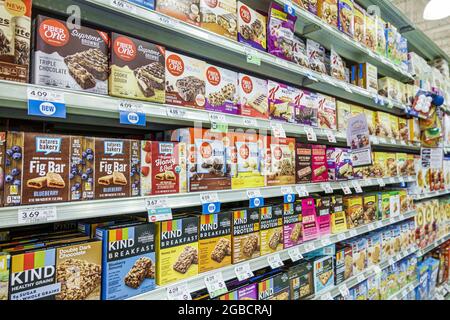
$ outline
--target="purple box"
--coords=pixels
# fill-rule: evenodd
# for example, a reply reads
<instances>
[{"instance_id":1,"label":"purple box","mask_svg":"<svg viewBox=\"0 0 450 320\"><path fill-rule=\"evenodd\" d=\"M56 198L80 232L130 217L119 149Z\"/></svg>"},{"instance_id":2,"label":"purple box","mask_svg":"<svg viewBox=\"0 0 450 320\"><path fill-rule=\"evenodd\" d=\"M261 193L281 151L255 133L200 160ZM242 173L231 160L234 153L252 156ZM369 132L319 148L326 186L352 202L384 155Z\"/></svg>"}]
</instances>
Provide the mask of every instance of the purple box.
<instances>
[{"instance_id":1,"label":"purple box","mask_svg":"<svg viewBox=\"0 0 450 320\"><path fill-rule=\"evenodd\" d=\"M306 125L314 127L318 127L318 95L309 91L301 89L297 89L300 91L298 102L295 107L294 114L295 122L299 124Z\"/></svg>"},{"instance_id":2,"label":"purple box","mask_svg":"<svg viewBox=\"0 0 450 320\"><path fill-rule=\"evenodd\" d=\"M221 300L229 300L233 301L242 300L257 300L258 298L258 293L257 284L255 283L253 284L247 285L235 290L228 293L224 295L219 298Z\"/></svg>"},{"instance_id":3,"label":"purple box","mask_svg":"<svg viewBox=\"0 0 450 320\"><path fill-rule=\"evenodd\" d=\"M237 90L238 84L238 75L236 72L212 65L207 65L206 72L206 100L205 109L207 110L231 114L239 114L238 101L238 94Z\"/></svg>"},{"instance_id":4,"label":"purple box","mask_svg":"<svg viewBox=\"0 0 450 320\"><path fill-rule=\"evenodd\" d=\"M351 158L350 150L347 148L327 147L327 153L328 173L330 181L345 180L353 179L353 168Z\"/></svg>"},{"instance_id":5,"label":"purple box","mask_svg":"<svg viewBox=\"0 0 450 320\"><path fill-rule=\"evenodd\" d=\"M269 115L271 120L277 120L287 122L294 122L294 112L296 99L300 90L296 88L284 84L269 80L268 83L268 91L269 111Z\"/></svg>"},{"instance_id":6,"label":"purple box","mask_svg":"<svg viewBox=\"0 0 450 320\"><path fill-rule=\"evenodd\" d=\"M295 25L297 18L285 12L282 6L272 1L269 12L268 33L267 40L268 52L278 57L289 61L293 61L293 50Z\"/></svg>"},{"instance_id":7,"label":"purple box","mask_svg":"<svg viewBox=\"0 0 450 320\"><path fill-rule=\"evenodd\" d=\"M266 28L267 22L267 18L261 14L239 1L238 4L238 41L244 43L248 44L253 47L260 50L266 51L267 45L267 33Z\"/></svg>"}]
</instances>

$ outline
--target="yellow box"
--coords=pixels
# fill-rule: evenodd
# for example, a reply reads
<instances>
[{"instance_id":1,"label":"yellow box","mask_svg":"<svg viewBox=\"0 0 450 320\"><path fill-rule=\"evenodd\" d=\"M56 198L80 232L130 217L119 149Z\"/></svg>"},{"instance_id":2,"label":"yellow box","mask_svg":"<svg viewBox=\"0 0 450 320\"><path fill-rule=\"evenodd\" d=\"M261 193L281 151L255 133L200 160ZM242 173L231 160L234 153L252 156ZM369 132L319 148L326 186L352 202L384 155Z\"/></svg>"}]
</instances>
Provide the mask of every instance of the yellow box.
<instances>
[{"instance_id":1,"label":"yellow box","mask_svg":"<svg viewBox=\"0 0 450 320\"><path fill-rule=\"evenodd\" d=\"M352 117L351 108L350 104L337 100L337 115L338 131L345 132L347 128L348 124L348 119Z\"/></svg>"},{"instance_id":2,"label":"yellow box","mask_svg":"<svg viewBox=\"0 0 450 320\"><path fill-rule=\"evenodd\" d=\"M403 176L403 177L408 176L407 169L407 154L405 153L396 153L396 159L398 175Z\"/></svg>"},{"instance_id":3,"label":"yellow box","mask_svg":"<svg viewBox=\"0 0 450 320\"><path fill-rule=\"evenodd\" d=\"M347 225L348 229L356 228L364 224L363 198L359 196L344 197L344 210L346 215Z\"/></svg>"},{"instance_id":4,"label":"yellow box","mask_svg":"<svg viewBox=\"0 0 450 320\"><path fill-rule=\"evenodd\" d=\"M409 139L410 141L415 142L420 142L420 138L421 138L420 134L420 130L419 119L415 118L410 118L412 119L408 119Z\"/></svg>"},{"instance_id":5,"label":"yellow box","mask_svg":"<svg viewBox=\"0 0 450 320\"><path fill-rule=\"evenodd\" d=\"M373 166L372 168L374 172L376 178L382 178L387 177L387 169L386 164L387 154L383 152L374 152L374 157Z\"/></svg>"},{"instance_id":6,"label":"yellow box","mask_svg":"<svg viewBox=\"0 0 450 320\"><path fill-rule=\"evenodd\" d=\"M406 159L407 165L405 166L407 166L406 170L407 172L407 176L414 176L416 175L415 164L415 159L414 154L407 154L407 161Z\"/></svg>"},{"instance_id":7,"label":"yellow box","mask_svg":"<svg viewBox=\"0 0 450 320\"><path fill-rule=\"evenodd\" d=\"M260 208L260 228L261 250L261 256L265 255L270 254L283 249L283 220L284 204L278 205L271 205Z\"/></svg>"},{"instance_id":8,"label":"yellow box","mask_svg":"<svg viewBox=\"0 0 450 320\"><path fill-rule=\"evenodd\" d=\"M365 14L365 24L366 32L365 30L366 36L366 46L373 51L375 51L377 47L377 27L375 17L373 17L367 14L366 16Z\"/></svg>"},{"instance_id":9,"label":"yellow box","mask_svg":"<svg viewBox=\"0 0 450 320\"><path fill-rule=\"evenodd\" d=\"M399 136L399 139L403 141L408 142L409 140L409 132L408 123L407 119L400 117L398 117Z\"/></svg>"},{"instance_id":10,"label":"yellow box","mask_svg":"<svg viewBox=\"0 0 450 320\"><path fill-rule=\"evenodd\" d=\"M381 217L382 219L386 219L390 218L390 193L388 192L382 192L381 195L381 208L380 206L381 212Z\"/></svg>"},{"instance_id":11,"label":"yellow box","mask_svg":"<svg viewBox=\"0 0 450 320\"><path fill-rule=\"evenodd\" d=\"M392 136L395 139L399 140L400 138L399 126L398 121L398 117L394 115L390 114L389 117L390 117L390 121Z\"/></svg>"},{"instance_id":12,"label":"yellow box","mask_svg":"<svg viewBox=\"0 0 450 320\"><path fill-rule=\"evenodd\" d=\"M378 111L376 113L376 135L380 137L388 138L392 138L392 131L390 123L391 122L389 114L384 112Z\"/></svg>"},{"instance_id":13,"label":"yellow box","mask_svg":"<svg viewBox=\"0 0 450 320\"><path fill-rule=\"evenodd\" d=\"M394 153L385 153L386 167L386 173L388 177L397 177L398 175L397 161L396 154Z\"/></svg>"},{"instance_id":14,"label":"yellow box","mask_svg":"<svg viewBox=\"0 0 450 320\"><path fill-rule=\"evenodd\" d=\"M404 214L408 212L408 195L406 189L401 189L400 191L399 189L400 204L400 208L401 214Z\"/></svg>"},{"instance_id":15,"label":"yellow box","mask_svg":"<svg viewBox=\"0 0 450 320\"><path fill-rule=\"evenodd\" d=\"M364 109L364 113L366 116L370 135L376 135L376 114L374 111L366 109Z\"/></svg>"},{"instance_id":16,"label":"yellow box","mask_svg":"<svg viewBox=\"0 0 450 320\"><path fill-rule=\"evenodd\" d=\"M367 194L363 196L364 219L365 224L371 223L377 220L378 220L378 202L377 195L375 194Z\"/></svg>"},{"instance_id":17,"label":"yellow box","mask_svg":"<svg viewBox=\"0 0 450 320\"><path fill-rule=\"evenodd\" d=\"M364 108L360 106L354 105L352 103L351 108L351 116L353 117L358 115L364 113Z\"/></svg>"}]
</instances>

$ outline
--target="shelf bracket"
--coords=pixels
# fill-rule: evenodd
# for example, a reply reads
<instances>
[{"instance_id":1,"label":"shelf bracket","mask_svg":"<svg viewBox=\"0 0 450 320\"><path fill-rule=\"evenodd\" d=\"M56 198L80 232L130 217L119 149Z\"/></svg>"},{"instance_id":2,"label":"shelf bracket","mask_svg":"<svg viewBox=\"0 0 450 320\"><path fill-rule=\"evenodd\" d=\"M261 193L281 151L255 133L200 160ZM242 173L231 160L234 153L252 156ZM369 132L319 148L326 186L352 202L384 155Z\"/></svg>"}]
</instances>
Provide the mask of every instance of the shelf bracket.
<instances>
[{"instance_id":1,"label":"shelf bracket","mask_svg":"<svg viewBox=\"0 0 450 320\"><path fill-rule=\"evenodd\" d=\"M305 35L310 34L317 31L321 30L321 28L317 25L313 24L309 24L304 26L302 34Z\"/></svg>"}]
</instances>

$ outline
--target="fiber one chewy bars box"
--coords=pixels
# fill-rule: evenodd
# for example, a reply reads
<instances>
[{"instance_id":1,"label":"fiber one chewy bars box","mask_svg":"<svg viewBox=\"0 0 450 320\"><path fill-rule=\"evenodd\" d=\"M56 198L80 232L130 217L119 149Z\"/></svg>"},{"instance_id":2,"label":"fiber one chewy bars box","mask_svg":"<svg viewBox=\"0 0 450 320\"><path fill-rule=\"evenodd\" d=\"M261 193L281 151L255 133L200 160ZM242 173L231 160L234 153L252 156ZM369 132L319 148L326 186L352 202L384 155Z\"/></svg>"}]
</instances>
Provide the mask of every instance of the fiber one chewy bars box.
<instances>
[{"instance_id":1,"label":"fiber one chewy bars box","mask_svg":"<svg viewBox=\"0 0 450 320\"><path fill-rule=\"evenodd\" d=\"M34 56L32 72L32 83L68 89L80 90L100 94L108 94L108 83L109 67L108 63L109 47L109 36L107 33L83 26L77 29L70 29L64 21L40 15L37 15L34 27L36 31L34 45Z\"/></svg>"},{"instance_id":2,"label":"fiber one chewy bars box","mask_svg":"<svg viewBox=\"0 0 450 320\"><path fill-rule=\"evenodd\" d=\"M102 273L102 300L123 300L155 289L155 225L150 223L144 224L128 224L116 226L111 226L97 229L96 234L97 238L101 240L103 244Z\"/></svg>"}]
</instances>

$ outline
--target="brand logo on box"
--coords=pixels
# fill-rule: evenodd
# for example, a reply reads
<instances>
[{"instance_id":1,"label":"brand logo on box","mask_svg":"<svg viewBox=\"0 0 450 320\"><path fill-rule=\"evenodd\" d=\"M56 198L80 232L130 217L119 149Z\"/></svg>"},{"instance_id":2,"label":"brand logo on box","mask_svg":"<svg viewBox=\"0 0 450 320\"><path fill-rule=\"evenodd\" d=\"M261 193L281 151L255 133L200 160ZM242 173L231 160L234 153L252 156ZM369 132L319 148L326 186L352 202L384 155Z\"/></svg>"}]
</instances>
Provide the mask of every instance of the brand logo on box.
<instances>
[{"instance_id":1,"label":"brand logo on box","mask_svg":"<svg viewBox=\"0 0 450 320\"><path fill-rule=\"evenodd\" d=\"M36 140L36 152L43 153L46 155L53 153L60 153L61 143L61 138L38 137L37 137Z\"/></svg>"},{"instance_id":2,"label":"brand logo on box","mask_svg":"<svg viewBox=\"0 0 450 320\"><path fill-rule=\"evenodd\" d=\"M216 8L218 4L218 0L205 0L205 1L208 7L209 6L211 8Z\"/></svg>"},{"instance_id":3,"label":"brand logo on box","mask_svg":"<svg viewBox=\"0 0 450 320\"><path fill-rule=\"evenodd\" d=\"M183 225L182 220L173 220L171 221L163 222L162 225L162 231L161 236L162 240L165 240L173 238L181 237L182 235L182 231Z\"/></svg>"},{"instance_id":4,"label":"brand logo on box","mask_svg":"<svg viewBox=\"0 0 450 320\"><path fill-rule=\"evenodd\" d=\"M113 156L119 154L123 154L123 142L121 141L105 141L104 144L104 151L105 155L109 155Z\"/></svg>"},{"instance_id":5,"label":"brand logo on box","mask_svg":"<svg viewBox=\"0 0 450 320\"><path fill-rule=\"evenodd\" d=\"M221 81L221 76L219 70L216 68L211 66L211 67L208 68L206 73L208 82L212 85L215 86L219 85Z\"/></svg>"},{"instance_id":6,"label":"brand logo on box","mask_svg":"<svg viewBox=\"0 0 450 320\"><path fill-rule=\"evenodd\" d=\"M177 55L173 54L166 59L166 65L169 72L174 76L181 76L184 72L184 68L185 68L183 60Z\"/></svg>"},{"instance_id":7,"label":"brand logo on box","mask_svg":"<svg viewBox=\"0 0 450 320\"><path fill-rule=\"evenodd\" d=\"M249 150L248 146L245 144L241 146L239 150L239 155L240 153L241 158L245 160L248 159L250 151Z\"/></svg>"},{"instance_id":8,"label":"brand logo on box","mask_svg":"<svg viewBox=\"0 0 450 320\"><path fill-rule=\"evenodd\" d=\"M24 16L27 12L27 8L25 4L22 0L6 0L5 3L5 7L6 9L11 15L16 16Z\"/></svg>"},{"instance_id":9,"label":"brand logo on box","mask_svg":"<svg viewBox=\"0 0 450 320\"><path fill-rule=\"evenodd\" d=\"M114 42L114 51L117 56L121 59L125 61L131 61L135 59L136 57L136 46L132 40L126 37L121 36L117 38Z\"/></svg>"},{"instance_id":10,"label":"brand logo on box","mask_svg":"<svg viewBox=\"0 0 450 320\"><path fill-rule=\"evenodd\" d=\"M203 159L209 159L212 155L213 150L212 149L211 144L207 142L203 142L201 145L200 149L200 153Z\"/></svg>"},{"instance_id":11,"label":"brand logo on box","mask_svg":"<svg viewBox=\"0 0 450 320\"><path fill-rule=\"evenodd\" d=\"M159 153L162 154L166 155L173 154L174 152L174 145L171 143L160 143L159 146Z\"/></svg>"},{"instance_id":12,"label":"brand logo on box","mask_svg":"<svg viewBox=\"0 0 450 320\"><path fill-rule=\"evenodd\" d=\"M247 76L244 76L241 81L241 86L243 90L246 94L250 94L253 90L253 84L251 78Z\"/></svg>"},{"instance_id":13,"label":"brand logo on box","mask_svg":"<svg viewBox=\"0 0 450 320\"><path fill-rule=\"evenodd\" d=\"M69 41L69 32L65 25L57 20L52 19L48 19L43 21L39 28L39 34L43 41L49 45L57 47L61 47L66 45Z\"/></svg>"},{"instance_id":14,"label":"brand logo on box","mask_svg":"<svg viewBox=\"0 0 450 320\"><path fill-rule=\"evenodd\" d=\"M243 21L248 24L249 23L250 23L252 16L251 18L251 13L249 9L245 6L241 6L240 11L240 15Z\"/></svg>"}]
</instances>

